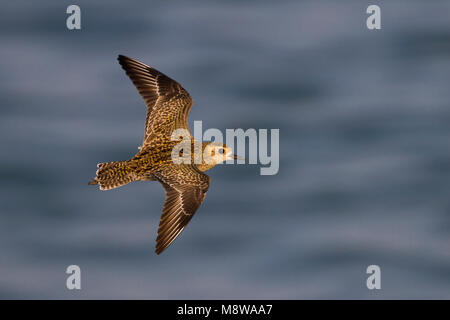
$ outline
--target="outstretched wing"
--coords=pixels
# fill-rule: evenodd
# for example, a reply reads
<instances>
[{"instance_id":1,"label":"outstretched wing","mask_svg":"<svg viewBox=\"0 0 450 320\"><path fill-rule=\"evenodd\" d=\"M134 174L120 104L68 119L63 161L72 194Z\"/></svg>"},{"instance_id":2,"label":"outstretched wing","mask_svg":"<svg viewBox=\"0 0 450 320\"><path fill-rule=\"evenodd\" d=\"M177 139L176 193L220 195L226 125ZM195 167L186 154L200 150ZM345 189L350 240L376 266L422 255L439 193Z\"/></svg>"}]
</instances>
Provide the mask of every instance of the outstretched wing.
<instances>
[{"instance_id":1,"label":"outstretched wing","mask_svg":"<svg viewBox=\"0 0 450 320\"><path fill-rule=\"evenodd\" d=\"M151 141L155 139L169 140L174 129L183 128L189 130L187 121L188 115L193 103L192 99L189 94L180 84L153 68L137 60L122 55L118 55L118 61L135 86L145 101L147 108L145 131L143 146L144 148Z\"/></svg>"},{"instance_id":2,"label":"outstretched wing","mask_svg":"<svg viewBox=\"0 0 450 320\"><path fill-rule=\"evenodd\" d=\"M179 165L171 165L162 167L153 174L162 184L166 191L166 199L162 211L156 242L156 253L159 254L165 250L179 235L184 229L191 219L201 204L205 196L209 186L209 176L201 172L192 165L183 164Z\"/></svg>"}]
</instances>

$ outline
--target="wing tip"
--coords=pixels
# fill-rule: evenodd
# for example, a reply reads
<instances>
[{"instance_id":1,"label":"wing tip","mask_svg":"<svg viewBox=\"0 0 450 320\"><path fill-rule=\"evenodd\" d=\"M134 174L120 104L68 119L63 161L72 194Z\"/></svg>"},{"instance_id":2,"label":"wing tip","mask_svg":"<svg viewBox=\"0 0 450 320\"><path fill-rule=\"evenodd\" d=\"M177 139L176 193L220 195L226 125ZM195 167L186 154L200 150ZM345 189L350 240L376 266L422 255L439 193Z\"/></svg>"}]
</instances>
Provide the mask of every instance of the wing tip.
<instances>
[{"instance_id":1,"label":"wing tip","mask_svg":"<svg viewBox=\"0 0 450 320\"><path fill-rule=\"evenodd\" d=\"M130 60L130 58L126 56L119 54L117 58L117 59L119 63L119 64L123 65L127 60Z\"/></svg>"},{"instance_id":2,"label":"wing tip","mask_svg":"<svg viewBox=\"0 0 450 320\"><path fill-rule=\"evenodd\" d=\"M168 243L167 244L167 239L163 239L166 241L161 241L160 236L159 234L158 237L156 241L155 252L158 256L159 255L167 249L172 243L175 239L173 239Z\"/></svg>"},{"instance_id":3,"label":"wing tip","mask_svg":"<svg viewBox=\"0 0 450 320\"><path fill-rule=\"evenodd\" d=\"M168 246L164 246L159 243L157 243L155 247L155 252L158 256L159 255L166 250Z\"/></svg>"},{"instance_id":4,"label":"wing tip","mask_svg":"<svg viewBox=\"0 0 450 320\"><path fill-rule=\"evenodd\" d=\"M136 59L120 54L119 54L117 58L118 62L127 73L128 75L129 69L128 71L129 68L133 69L134 67L139 66L144 68L148 68L156 71L155 69L148 65Z\"/></svg>"}]
</instances>

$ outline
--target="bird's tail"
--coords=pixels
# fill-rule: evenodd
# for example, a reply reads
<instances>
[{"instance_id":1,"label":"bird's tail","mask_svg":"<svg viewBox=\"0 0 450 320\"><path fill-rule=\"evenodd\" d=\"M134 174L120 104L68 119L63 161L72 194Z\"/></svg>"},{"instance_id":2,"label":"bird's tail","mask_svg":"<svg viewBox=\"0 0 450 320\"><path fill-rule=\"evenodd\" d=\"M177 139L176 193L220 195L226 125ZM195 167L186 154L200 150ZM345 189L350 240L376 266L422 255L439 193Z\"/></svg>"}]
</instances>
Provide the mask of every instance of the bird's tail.
<instances>
[{"instance_id":1,"label":"bird's tail","mask_svg":"<svg viewBox=\"0 0 450 320\"><path fill-rule=\"evenodd\" d=\"M89 185L99 185L101 190L107 190L119 187L129 183L138 179L138 175L136 174L134 169L130 165L130 161L117 161L111 162L101 163L97 165L98 169L96 173L96 177L91 181L90 180Z\"/></svg>"}]
</instances>

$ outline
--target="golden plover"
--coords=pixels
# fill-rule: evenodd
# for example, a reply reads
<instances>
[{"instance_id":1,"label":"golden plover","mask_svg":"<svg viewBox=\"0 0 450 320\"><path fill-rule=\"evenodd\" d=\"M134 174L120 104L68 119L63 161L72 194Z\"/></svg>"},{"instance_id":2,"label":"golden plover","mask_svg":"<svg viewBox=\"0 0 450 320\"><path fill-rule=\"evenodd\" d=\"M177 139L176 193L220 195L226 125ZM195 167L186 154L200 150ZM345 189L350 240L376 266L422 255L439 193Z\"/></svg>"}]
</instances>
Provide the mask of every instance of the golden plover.
<instances>
[{"instance_id":1,"label":"golden plover","mask_svg":"<svg viewBox=\"0 0 450 320\"><path fill-rule=\"evenodd\" d=\"M119 55L118 61L145 101L147 108L144 139L138 153L130 160L99 163L95 178L88 184L99 185L100 190L108 190L122 186L133 181L159 181L163 186L166 192L166 197L161 216L156 243L156 253L160 254L174 241L187 225L201 204L209 187L210 179L204 172L224 161L237 158L225 144L205 142L201 144L202 158L198 161L178 164L172 160L172 149L181 142L170 139L175 129L187 129L194 150L199 150L199 143L195 141L189 131L187 118L193 102L189 94L180 84L153 68L137 60ZM191 160L194 160L194 152L191 152ZM182 149L180 156L184 155Z\"/></svg>"}]
</instances>

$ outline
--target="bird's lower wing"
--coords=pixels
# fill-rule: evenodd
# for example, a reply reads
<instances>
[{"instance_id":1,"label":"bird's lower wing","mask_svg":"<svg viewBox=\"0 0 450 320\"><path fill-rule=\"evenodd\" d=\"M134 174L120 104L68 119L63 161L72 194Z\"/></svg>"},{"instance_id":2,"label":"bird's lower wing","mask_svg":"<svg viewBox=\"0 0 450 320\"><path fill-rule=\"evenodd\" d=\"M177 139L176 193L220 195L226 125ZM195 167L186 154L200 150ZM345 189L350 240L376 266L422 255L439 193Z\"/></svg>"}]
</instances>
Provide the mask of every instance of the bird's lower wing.
<instances>
[{"instance_id":1,"label":"bird's lower wing","mask_svg":"<svg viewBox=\"0 0 450 320\"><path fill-rule=\"evenodd\" d=\"M166 199L162 211L156 242L156 253L159 254L165 250L179 235L184 229L191 219L201 204L205 196L209 186L209 176L200 172L195 166L182 164L183 165L170 165L158 170L154 175L162 184L166 191Z\"/></svg>"}]
</instances>

